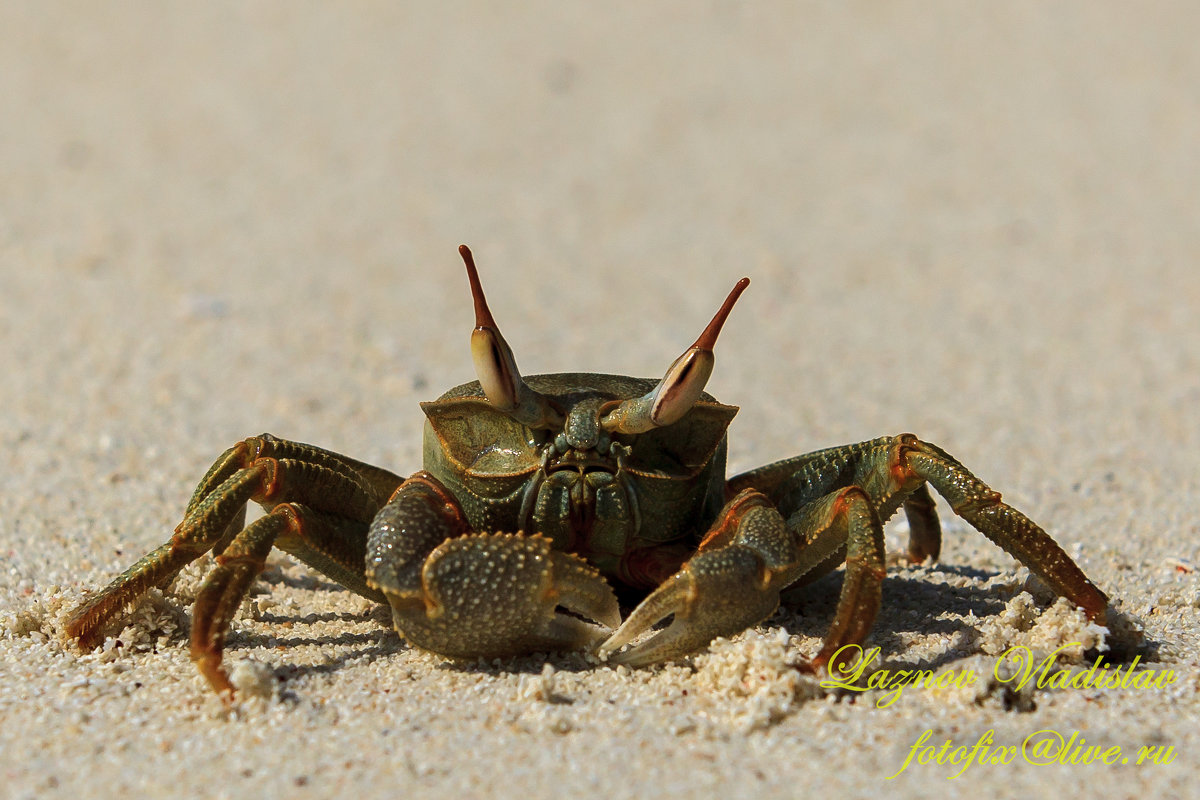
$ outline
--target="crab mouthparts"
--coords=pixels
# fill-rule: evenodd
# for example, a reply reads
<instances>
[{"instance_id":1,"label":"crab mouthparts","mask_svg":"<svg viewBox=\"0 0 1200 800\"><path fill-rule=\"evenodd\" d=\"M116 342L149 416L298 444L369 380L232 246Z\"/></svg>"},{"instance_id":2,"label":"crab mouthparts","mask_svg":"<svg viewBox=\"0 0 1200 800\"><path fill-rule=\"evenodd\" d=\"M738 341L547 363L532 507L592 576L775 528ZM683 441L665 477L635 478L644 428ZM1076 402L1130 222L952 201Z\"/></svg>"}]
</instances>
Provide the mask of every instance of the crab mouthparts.
<instances>
[{"instance_id":1,"label":"crab mouthparts","mask_svg":"<svg viewBox=\"0 0 1200 800\"><path fill-rule=\"evenodd\" d=\"M617 470L617 465L614 459L601 456L593 451L579 451L573 449L548 461L545 472L550 473L565 471L573 471L582 474L599 471L615 474Z\"/></svg>"}]
</instances>

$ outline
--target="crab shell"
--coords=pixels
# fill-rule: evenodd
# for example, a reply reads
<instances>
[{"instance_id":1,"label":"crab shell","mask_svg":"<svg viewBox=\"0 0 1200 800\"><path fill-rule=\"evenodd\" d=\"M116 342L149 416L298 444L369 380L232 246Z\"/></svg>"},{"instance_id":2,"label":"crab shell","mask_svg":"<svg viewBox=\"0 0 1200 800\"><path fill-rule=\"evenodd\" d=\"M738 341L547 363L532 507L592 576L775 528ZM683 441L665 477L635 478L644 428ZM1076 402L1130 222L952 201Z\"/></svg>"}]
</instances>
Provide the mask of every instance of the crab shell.
<instances>
[{"instance_id":1,"label":"crab shell","mask_svg":"<svg viewBox=\"0 0 1200 800\"><path fill-rule=\"evenodd\" d=\"M654 389L658 380L584 372L525 376L526 383L561 409L566 422L562 433L528 427L490 404L478 380L458 386L421 406L427 417L424 433L424 468L441 482L459 502L472 530L538 533L551 541L555 549L579 554L605 574L630 587L653 588L676 570L720 511L725 498L726 429L739 409L719 403L707 393L676 423L637 434L608 433L600 426L601 417L621 402L641 397Z\"/></svg>"}]
</instances>

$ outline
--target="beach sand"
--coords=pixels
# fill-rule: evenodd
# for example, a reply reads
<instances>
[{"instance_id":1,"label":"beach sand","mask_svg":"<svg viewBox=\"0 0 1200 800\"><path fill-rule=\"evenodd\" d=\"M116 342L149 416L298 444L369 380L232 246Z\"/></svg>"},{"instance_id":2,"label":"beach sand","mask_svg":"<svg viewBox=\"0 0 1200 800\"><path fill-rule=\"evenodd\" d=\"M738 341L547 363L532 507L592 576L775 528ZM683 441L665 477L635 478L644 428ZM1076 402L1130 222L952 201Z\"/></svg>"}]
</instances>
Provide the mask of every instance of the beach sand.
<instances>
[{"instance_id":1,"label":"beach sand","mask_svg":"<svg viewBox=\"0 0 1200 800\"><path fill-rule=\"evenodd\" d=\"M1199 16L1193 4L1031 3L561 5L210 3L192 6L117 2L3 5L0 22L0 797L756 797L1190 796L1200 755L1200 414ZM155 592L92 653L62 641L62 615L171 533L198 479L229 444L262 431L323 446L407 474L420 468L421 402L470 379L471 300L456 246L471 244L495 315L525 374L580 370L656 377L696 336L739 276L753 279L718 343L710 393L742 409L728 432L730 474L806 451L908 430L945 448L1051 533L1113 601L1157 687L1012 687L993 678L1006 650L1112 639L1042 593L1023 568L939 503L946 539L939 563L890 569L880 615L867 642L887 669L934 669L971 685L865 692L827 690L790 666L816 653L837 601L840 571L795 594L762 625L674 665L628 671L571 653L464 665L410 648L391 628L388 612L276 554L234 622L225 657L244 698L229 710L209 690L187 657L189 606L208 561L196 562L169 591ZM1072 743L1067 759L1119 747L1113 763L1035 764L1056 754L1024 744L1056 735ZM1012 763L954 765L954 748L983 741ZM904 549L903 516L887 525L889 550ZM1066 668L1091 666L1075 647Z\"/></svg>"}]
</instances>

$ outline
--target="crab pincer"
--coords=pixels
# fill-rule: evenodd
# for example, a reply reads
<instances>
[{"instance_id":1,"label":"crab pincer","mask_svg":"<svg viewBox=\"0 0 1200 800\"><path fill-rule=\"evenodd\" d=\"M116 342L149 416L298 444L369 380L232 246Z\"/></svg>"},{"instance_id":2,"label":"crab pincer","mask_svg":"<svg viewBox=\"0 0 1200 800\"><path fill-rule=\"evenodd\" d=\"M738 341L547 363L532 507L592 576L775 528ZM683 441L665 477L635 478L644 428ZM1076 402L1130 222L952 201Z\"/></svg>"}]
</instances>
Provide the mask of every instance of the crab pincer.
<instances>
[{"instance_id":1,"label":"crab pincer","mask_svg":"<svg viewBox=\"0 0 1200 800\"><path fill-rule=\"evenodd\" d=\"M373 522L368 540L367 581L384 595L392 608L394 625L412 645L457 658L500 657L532 652L590 649L621 621L619 609L613 590L596 569L577 556L554 549L547 538L503 533L487 534L471 533L457 502L431 474L419 472L403 484ZM586 623L580 616L597 621L602 627Z\"/></svg>"}]
</instances>

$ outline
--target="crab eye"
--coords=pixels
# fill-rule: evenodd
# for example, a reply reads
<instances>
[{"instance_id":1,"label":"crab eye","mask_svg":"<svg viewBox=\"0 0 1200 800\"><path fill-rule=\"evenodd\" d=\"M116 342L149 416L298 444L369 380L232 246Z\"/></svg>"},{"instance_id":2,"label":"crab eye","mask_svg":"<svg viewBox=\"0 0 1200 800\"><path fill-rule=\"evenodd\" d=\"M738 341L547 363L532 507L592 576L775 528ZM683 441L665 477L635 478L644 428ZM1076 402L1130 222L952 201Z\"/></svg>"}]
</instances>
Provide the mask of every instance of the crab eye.
<instances>
[{"instance_id":1,"label":"crab eye","mask_svg":"<svg viewBox=\"0 0 1200 800\"><path fill-rule=\"evenodd\" d=\"M508 411L516 408L519 391L519 374L516 369L516 364L506 343L496 330L478 326L471 334L471 348L477 375L482 388L490 403L499 410Z\"/></svg>"},{"instance_id":2,"label":"crab eye","mask_svg":"<svg viewBox=\"0 0 1200 800\"><path fill-rule=\"evenodd\" d=\"M562 415L548 398L532 389L523 381L511 349L501 334L487 304L471 252L466 245L460 245L459 252L464 261L473 297L476 317L476 326L471 335L471 349L477 376L485 395L492 406L531 428L558 428L563 422Z\"/></svg>"},{"instance_id":3,"label":"crab eye","mask_svg":"<svg viewBox=\"0 0 1200 800\"><path fill-rule=\"evenodd\" d=\"M656 387L642 397L624 401L602 418L601 425L604 430L617 433L640 433L677 422L692 408L699 399L710 376L715 362L713 347L724 323L737 299L749 284L749 278L742 278L735 285L708 325L692 346L674 361Z\"/></svg>"},{"instance_id":4,"label":"crab eye","mask_svg":"<svg viewBox=\"0 0 1200 800\"><path fill-rule=\"evenodd\" d=\"M679 420L699 399L712 372L715 360L712 350L703 350L693 346L673 363L655 391L649 410L650 421L657 427L668 425Z\"/></svg>"}]
</instances>

